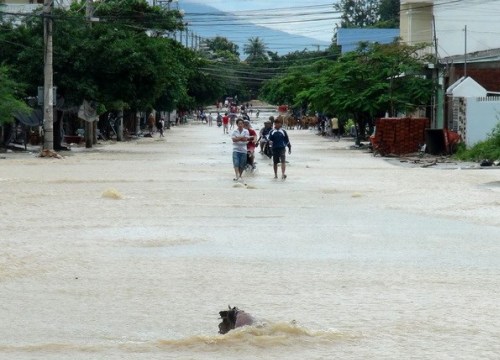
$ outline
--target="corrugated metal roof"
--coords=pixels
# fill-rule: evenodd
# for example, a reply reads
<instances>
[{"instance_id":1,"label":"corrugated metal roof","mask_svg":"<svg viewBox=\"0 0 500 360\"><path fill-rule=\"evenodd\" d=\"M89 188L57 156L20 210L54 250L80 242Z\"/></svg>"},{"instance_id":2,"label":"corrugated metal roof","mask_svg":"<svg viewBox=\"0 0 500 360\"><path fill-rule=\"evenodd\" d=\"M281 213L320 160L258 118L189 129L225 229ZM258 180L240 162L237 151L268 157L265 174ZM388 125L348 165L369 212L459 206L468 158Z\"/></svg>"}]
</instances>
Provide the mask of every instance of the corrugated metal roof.
<instances>
[{"instance_id":1,"label":"corrugated metal roof","mask_svg":"<svg viewBox=\"0 0 500 360\"><path fill-rule=\"evenodd\" d=\"M473 52L467 54L467 62L470 63L491 62L495 62L500 61L500 49L496 48L482 51ZM444 62L452 63L461 64L465 62L465 55L456 55L452 56L443 58Z\"/></svg>"}]
</instances>

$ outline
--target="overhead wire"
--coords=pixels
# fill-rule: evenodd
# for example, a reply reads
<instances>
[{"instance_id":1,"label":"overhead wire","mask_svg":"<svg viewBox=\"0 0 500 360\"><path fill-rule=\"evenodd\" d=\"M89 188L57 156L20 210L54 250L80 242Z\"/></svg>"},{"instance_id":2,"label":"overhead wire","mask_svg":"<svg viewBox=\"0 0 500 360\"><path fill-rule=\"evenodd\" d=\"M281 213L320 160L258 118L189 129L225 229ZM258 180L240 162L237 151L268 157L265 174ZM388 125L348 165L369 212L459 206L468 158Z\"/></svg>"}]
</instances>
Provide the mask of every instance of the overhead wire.
<instances>
[{"instance_id":1,"label":"overhead wire","mask_svg":"<svg viewBox=\"0 0 500 360\"><path fill-rule=\"evenodd\" d=\"M214 21L221 23L234 35L242 35L246 33L245 28L252 26L249 24L244 24L241 22L259 19L263 21L259 24L268 25L272 25L284 22L280 18L284 15L300 17L300 19L293 20L285 22L294 24L307 23L323 20L331 21L340 19L336 11L324 11L332 8L332 4L294 6L282 8L278 8L260 9L256 11L233 11L228 14L224 13L220 14L216 12L196 13L185 12L184 19L190 20L192 26L208 26L208 22L213 26ZM419 6L421 8L432 6L443 9L456 9L459 4L466 5L477 5L485 2L474 0L444 0L440 1L435 1L434 4L424 4ZM115 14L101 16L103 21L118 21L135 17L129 14L119 13ZM273 49L287 49L287 45L279 41L279 35L276 36L277 41L269 41L268 44ZM38 16L31 14L6 13L18 16ZM311 33L323 31L318 25L317 30L310 29ZM239 16L245 18L236 21L230 17ZM313 45L304 43L298 45L306 48ZM314 19L307 19L306 16L321 16ZM99 8L104 5L103 1L96 6ZM295 35L296 39L302 36ZM486 2L490 2L494 0L486 0ZM333 34L333 23L332 25L332 36ZM82 11L83 6L78 10ZM210 17L204 20L203 17ZM144 26L143 30L148 30ZM274 36L268 39L274 39ZM485 13L489 11L484 10Z\"/></svg>"}]
</instances>

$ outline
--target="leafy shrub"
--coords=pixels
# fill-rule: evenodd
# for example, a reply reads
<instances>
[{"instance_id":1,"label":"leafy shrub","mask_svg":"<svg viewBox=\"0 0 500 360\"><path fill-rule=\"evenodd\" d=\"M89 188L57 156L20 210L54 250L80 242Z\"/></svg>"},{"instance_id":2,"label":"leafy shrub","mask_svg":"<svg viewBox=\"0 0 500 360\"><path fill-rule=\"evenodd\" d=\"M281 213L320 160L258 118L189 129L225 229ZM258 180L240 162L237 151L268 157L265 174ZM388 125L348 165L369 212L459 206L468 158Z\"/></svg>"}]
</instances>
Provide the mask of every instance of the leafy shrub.
<instances>
[{"instance_id":1,"label":"leafy shrub","mask_svg":"<svg viewBox=\"0 0 500 360\"><path fill-rule=\"evenodd\" d=\"M469 149L466 148L465 145L460 146L455 156L457 159L464 160L481 161L479 160L487 159L492 161L500 159L500 123L498 123L486 140L478 143Z\"/></svg>"},{"instance_id":2,"label":"leafy shrub","mask_svg":"<svg viewBox=\"0 0 500 360\"><path fill-rule=\"evenodd\" d=\"M344 127L344 135L348 136L350 135L350 131L351 127L355 125L355 123L353 119L349 119L345 122Z\"/></svg>"}]
</instances>

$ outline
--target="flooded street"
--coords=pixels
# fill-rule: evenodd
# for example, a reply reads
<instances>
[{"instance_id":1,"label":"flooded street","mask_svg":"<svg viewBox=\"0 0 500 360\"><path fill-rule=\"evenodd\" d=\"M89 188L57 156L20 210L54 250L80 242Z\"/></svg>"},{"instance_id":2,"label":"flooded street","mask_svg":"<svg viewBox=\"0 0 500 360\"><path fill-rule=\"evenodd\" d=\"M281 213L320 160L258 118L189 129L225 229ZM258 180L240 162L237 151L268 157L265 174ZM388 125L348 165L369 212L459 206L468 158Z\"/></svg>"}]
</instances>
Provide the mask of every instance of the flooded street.
<instances>
[{"instance_id":1,"label":"flooded street","mask_svg":"<svg viewBox=\"0 0 500 360\"><path fill-rule=\"evenodd\" d=\"M350 150L352 142L316 136L313 130L288 130L293 145L285 181L273 179L271 160L257 153L257 172L245 178L245 184L232 182L231 139L217 127L193 123L168 129L165 138L143 138L122 143L102 144L93 149L77 148L63 154L65 159L46 159L23 153L1 154L0 165L0 322L0 359L374 359L499 359L500 351L500 169L465 169L458 165L447 168L406 167L359 150ZM229 304L245 310L259 319L259 326L243 328L218 336L219 311Z\"/></svg>"}]
</instances>

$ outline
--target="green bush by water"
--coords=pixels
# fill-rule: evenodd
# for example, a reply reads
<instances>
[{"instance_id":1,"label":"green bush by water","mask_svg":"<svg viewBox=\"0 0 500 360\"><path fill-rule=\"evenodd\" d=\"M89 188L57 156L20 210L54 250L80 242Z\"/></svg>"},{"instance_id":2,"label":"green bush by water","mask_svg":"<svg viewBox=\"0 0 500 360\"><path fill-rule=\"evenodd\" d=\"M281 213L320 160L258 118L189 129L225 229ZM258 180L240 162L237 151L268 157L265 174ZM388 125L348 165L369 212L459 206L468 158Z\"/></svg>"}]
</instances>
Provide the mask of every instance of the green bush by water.
<instances>
[{"instance_id":1,"label":"green bush by water","mask_svg":"<svg viewBox=\"0 0 500 360\"><path fill-rule=\"evenodd\" d=\"M500 122L485 141L478 143L469 149L466 148L465 144L460 144L456 153L455 157L460 160L479 161L485 159L487 159L491 161L500 160Z\"/></svg>"}]
</instances>

